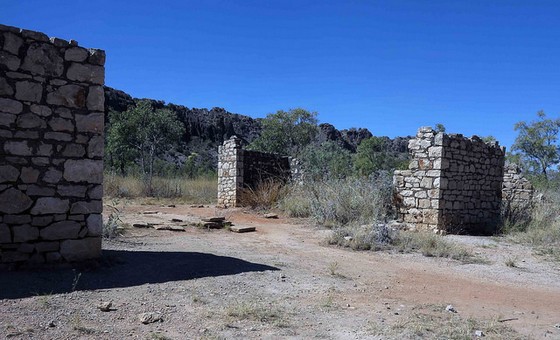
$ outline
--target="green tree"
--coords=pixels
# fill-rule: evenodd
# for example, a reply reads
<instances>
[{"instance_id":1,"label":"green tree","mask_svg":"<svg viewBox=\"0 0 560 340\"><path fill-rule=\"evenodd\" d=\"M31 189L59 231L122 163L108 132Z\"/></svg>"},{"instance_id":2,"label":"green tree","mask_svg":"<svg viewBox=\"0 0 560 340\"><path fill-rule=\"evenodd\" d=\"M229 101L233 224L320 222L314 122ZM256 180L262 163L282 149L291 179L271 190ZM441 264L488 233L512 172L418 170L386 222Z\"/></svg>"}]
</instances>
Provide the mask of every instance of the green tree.
<instances>
[{"instance_id":1,"label":"green tree","mask_svg":"<svg viewBox=\"0 0 560 340\"><path fill-rule=\"evenodd\" d=\"M280 110L275 113L266 115L268 116L262 120L262 130L261 134L250 146L251 149L267 152L276 153L285 155L298 156L305 146L311 143L315 137L318 131L316 113L299 108L286 111Z\"/></svg>"},{"instance_id":2,"label":"green tree","mask_svg":"<svg viewBox=\"0 0 560 340\"><path fill-rule=\"evenodd\" d=\"M326 141L319 145L313 144L308 145L299 156L304 168L305 174L315 180L320 180L328 178L344 178L351 175L352 169L352 158L350 152L332 141Z\"/></svg>"},{"instance_id":3,"label":"green tree","mask_svg":"<svg viewBox=\"0 0 560 340\"><path fill-rule=\"evenodd\" d=\"M534 172L539 172L546 179L548 178L547 171L553 166L560 162L560 148L558 144L558 134L560 130L560 119L550 119L546 118L546 114L542 110L537 113L538 119L529 123L522 121L515 124L515 129L518 133L511 150L521 155L521 160L527 163Z\"/></svg>"},{"instance_id":4,"label":"green tree","mask_svg":"<svg viewBox=\"0 0 560 340\"><path fill-rule=\"evenodd\" d=\"M112 112L110 117L111 123L108 132L107 145L108 153L116 155L122 162L134 160L140 162L140 168L142 173L145 177L148 195L152 193L152 182L154 171L154 163L156 158L179 142L182 132L182 125L173 112L167 109L160 109L154 110L150 102L146 100L140 100L134 107L130 107L127 111L120 113Z\"/></svg>"},{"instance_id":5,"label":"green tree","mask_svg":"<svg viewBox=\"0 0 560 340\"><path fill-rule=\"evenodd\" d=\"M390 152L387 144L389 139L374 136L364 140L358 145L355 157L354 164L355 169L358 175L367 176L379 170L392 170L402 167L404 163L408 163L408 159L402 159L395 154Z\"/></svg>"},{"instance_id":6,"label":"green tree","mask_svg":"<svg viewBox=\"0 0 560 340\"><path fill-rule=\"evenodd\" d=\"M435 129L436 133L442 132L444 133L446 132L446 128L442 123L438 123L435 125Z\"/></svg>"}]
</instances>

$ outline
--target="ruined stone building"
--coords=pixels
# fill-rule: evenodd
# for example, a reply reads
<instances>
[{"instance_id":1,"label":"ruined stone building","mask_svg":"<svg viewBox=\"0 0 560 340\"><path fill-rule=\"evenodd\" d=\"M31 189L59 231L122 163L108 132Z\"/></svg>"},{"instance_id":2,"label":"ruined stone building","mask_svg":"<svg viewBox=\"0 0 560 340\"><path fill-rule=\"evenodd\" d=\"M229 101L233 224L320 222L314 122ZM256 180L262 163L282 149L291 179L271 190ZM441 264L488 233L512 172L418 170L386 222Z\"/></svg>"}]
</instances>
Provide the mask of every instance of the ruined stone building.
<instances>
[{"instance_id":1,"label":"ruined stone building","mask_svg":"<svg viewBox=\"0 0 560 340\"><path fill-rule=\"evenodd\" d=\"M105 53L101 50L80 47L77 42L48 37L42 33L0 25L0 267L9 264L37 264L79 261L99 257L101 253L103 176L104 80Z\"/></svg>"},{"instance_id":2,"label":"ruined stone building","mask_svg":"<svg viewBox=\"0 0 560 340\"><path fill-rule=\"evenodd\" d=\"M500 210L503 200L515 200L530 199L533 189L514 166L508 166L505 172L505 148L496 143L486 143L476 136L466 138L459 134L436 133L433 129L424 127L419 129L415 139L409 141L409 150L412 159L408 170L395 171L394 178L396 201L401 220L422 229L457 233L480 234L490 234L495 232L500 219Z\"/></svg>"},{"instance_id":3,"label":"ruined stone building","mask_svg":"<svg viewBox=\"0 0 560 340\"><path fill-rule=\"evenodd\" d=\"M255 189L258 184L267 180L286 181L293 177L297 177L300 172L297 161L288 157L269 153L247 150L243 149L240 139L233 135L229 140L227 140L219 147L218 170L218 206L223 208L239 206L241 202L243 190L249 188Z\"/></svg>"}]
</instances>

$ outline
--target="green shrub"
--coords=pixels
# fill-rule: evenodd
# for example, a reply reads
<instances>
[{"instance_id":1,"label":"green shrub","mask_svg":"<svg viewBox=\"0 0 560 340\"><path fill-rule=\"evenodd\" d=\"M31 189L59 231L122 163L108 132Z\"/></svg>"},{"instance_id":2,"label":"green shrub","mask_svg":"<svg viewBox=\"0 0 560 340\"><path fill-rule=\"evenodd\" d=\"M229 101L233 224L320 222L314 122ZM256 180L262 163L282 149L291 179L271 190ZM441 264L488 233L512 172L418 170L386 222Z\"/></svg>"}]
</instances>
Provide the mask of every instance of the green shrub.
<instances>
[{"instance_id":1,"label":"green shrub","mask_svg":"<svg viewBox=\"0 0 560 340\"><path fill-rule=\"evenodd\" d=\"M392 183L388 173L380 173L368 178L358 178L330 179L318 181L310 181L303 184L292 184L285 197L281 200L279 205L289 216L298 217L311 217L318 223L322 225L333 226L345 225L353 223L362 224L375 222L386 219L391 212Z\"/></svg>"}]
</instances>

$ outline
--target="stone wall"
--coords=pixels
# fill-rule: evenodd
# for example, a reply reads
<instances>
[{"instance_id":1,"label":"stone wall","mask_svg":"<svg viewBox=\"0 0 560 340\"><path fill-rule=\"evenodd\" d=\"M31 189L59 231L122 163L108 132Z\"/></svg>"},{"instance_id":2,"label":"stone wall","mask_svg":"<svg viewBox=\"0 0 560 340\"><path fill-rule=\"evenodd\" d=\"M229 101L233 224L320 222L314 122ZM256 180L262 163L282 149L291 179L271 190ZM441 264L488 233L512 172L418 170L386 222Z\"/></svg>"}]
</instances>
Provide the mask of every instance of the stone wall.
<instances>
[{"instance_id":1,"label":"stone wall","mask_svg":"<svg viewBox=\"0 0 560 340\"><path fill-rule=\"evenodd\" d=\"M80 47L77 42L48 37L42 33L0 25L0 264L36 264L79 261L99 257L101 252L103 156L104 67L105 51Z\"/></svg>"},{"instance_id":2,"label":"stone wall","mask_svg":"<svg viewBox=\"0 0 560 340\"><path fill-rule=\"evenodd\" d=\"M298 162L289 157L243 149L240 138L233 136L219 147L218 151L219 155L218 164L218 206L223 208L239 206L241 203L243 189L248 188L255 188L260 183L267 180L272 180L285 182L291 178L292 172L297 173L298 178L301 177L301 169L297 166Z\"/></svg>"},{"instance_id":3,"label":"stone wall","mask_svg":"<svg viewBox=\"0 0 560 340\"><path fill-rule=\"evenodd\" d=\"M503 199L512 203L522 203L523 205L533 199L534 191L532 184L521 174L521 169L515 164L509 163L505 165L504 171L502 195Z\"/></svg>"},{"instance_id":4,"label":"stone wall","mask_svg":"<svg viewBox=\"0 0 560 340\"><path fill-rule=\"evenodd\" d=\"M436 133L430 128L420 128L416 137L408 143L412 159L408 170L395 172L394 180L398 210L404 222L413 224L420 229L431 229L437 231L458 233L485 234L492 233L496 228L499 221L503 178L505 149L496 143L486 143L476 136L466 138L459 134L448 135L443 133Z\"/></svg>"}]
</instances>

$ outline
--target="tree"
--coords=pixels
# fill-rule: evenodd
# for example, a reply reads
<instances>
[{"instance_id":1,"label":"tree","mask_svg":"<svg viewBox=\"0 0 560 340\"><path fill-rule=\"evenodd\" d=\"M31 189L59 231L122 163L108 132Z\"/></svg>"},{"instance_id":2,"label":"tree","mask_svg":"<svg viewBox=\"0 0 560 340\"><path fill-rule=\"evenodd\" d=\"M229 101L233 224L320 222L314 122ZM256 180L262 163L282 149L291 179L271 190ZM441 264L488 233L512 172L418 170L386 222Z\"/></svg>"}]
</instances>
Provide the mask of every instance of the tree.
<instances>
[{"instance_id":1,"label":"tree","mask_svg":"<svg viewBox=\"0 0 560 340\"><path fill-rule=\"evenodd\" d=\"M281 110L267 116L262 122L262 130L261 134L250 146L251 149L267 152L276 153L285 155L298 156L305 146L311 143L315 137L318 131L317 124L317 113L308 111L300 108L296 108L288 111Z\"/></svg>"},{"instance_id":2,"label":"tree","mask_svg":"<svg viewBox=\"0 0 560 340\"><path fill-rule=\"evenodd\" d=\"M522 121L515 124L515 130L519 133L512 147L512 151L521 153L521 158L533 164L532 168L536 172L540 172L546 180L548 178L547 171L554 165L560 163L560 148L557 142L560 129L560 119L547 119L545 114L542 110L537 113L538 120L527 123Z\"/></svg>"},{"instance_id":3,"label":"tree","mask_svg":"<svg viewBox=\"0 0 560 340\"><path fill-rule=\"evenodd\" d=\"M440 133L440 132L444 133L446 132L446 128L442 123L438 123L435 125L435 129L436 133Z\"/></svg>"},{"instance_id":4,"label":"tree","mask_svg":"<svg viewBox=\"0 0 560 340\"><path fill-rule=\"evenodd\" d=\"M378 137L374 136L364 140L358 145L355 158L354 165L357 173L363 176L367 176L379 170L393 170L401 167L401 163L407 162L409 161L401 159L395 154L390 152L388 145L388 138Z\"/></svg>"},{"instance_id":5,"label":"tree","mask_svg":"<svg viewBox=\"0 0 560 340\"><path fill-rule=\"evenodd\" d=\"M182 126L174 113L167 109L160 109L154 110L150 102L146 100L140 100L134 107L129 107L127 111L120 113L111 112L111 125L108 131L107 146L109 154L117 155L123 162L132 160L139 161L142 174L145 176L148 194L152 193L152 181L154 169L154 162L157 156L161 155L179 141L182 133Z\"/></svg>"},{"instance_id":6,"label":"tree","mask_svg":"<svg viewBox=\"0 0 560 340\"><path fill-rule=\"evenodd\" d=\"M350 152L332 141L325 141L319 145L311 144L306 147L301 154L300 159L302 162L304 169L305 175L315 180L320 180L328 178L344 178L350 175L352 171L351 165L352 159Z\"/></svg>"}]
</instances>

